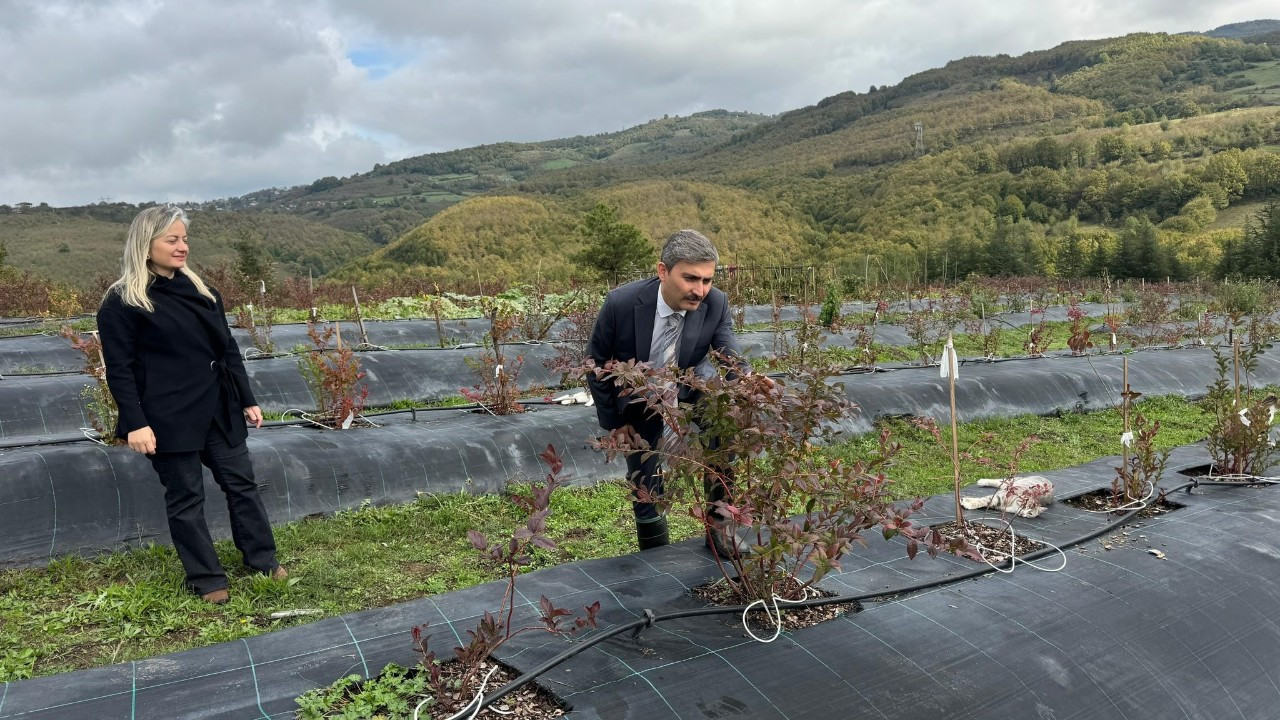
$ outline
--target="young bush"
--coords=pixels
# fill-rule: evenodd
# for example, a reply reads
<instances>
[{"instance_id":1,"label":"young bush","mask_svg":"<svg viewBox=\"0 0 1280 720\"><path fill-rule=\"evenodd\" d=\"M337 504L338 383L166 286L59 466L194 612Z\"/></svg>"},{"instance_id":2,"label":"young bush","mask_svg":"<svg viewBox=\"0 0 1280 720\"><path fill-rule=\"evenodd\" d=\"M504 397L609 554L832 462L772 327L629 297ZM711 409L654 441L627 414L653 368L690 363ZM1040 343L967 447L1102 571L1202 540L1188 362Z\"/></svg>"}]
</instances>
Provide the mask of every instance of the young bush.
<instances>
[{"instance_id":1,"label":"young bush","mask_svg":"<svg viewBox=\"0 0 1280 720\"><path fill-rule=\"evenodd\" d=\"M1238 342L1233 346L1233 356L1225 356L1214 346L1213 351L1219 376L1208 388L1208 392L1200 407L1212 420L1207 443L1216 474L1244 479L1261 475L1270 466L1275 455L1275 448L1269 436L1280 404L1275 395L1266 395L1250 387L1247 377L1257 369L1258 359L1268 346L1252 345L1242 349Z\"/></svg>"},{"instance_id":2,"label":"young bush","mask_svg":"<svg viewBox=\"0 0 1280 720\"><path fill-rule=\"evenodd\" d=\"M517 326L516 313L512 307L494 298L483 298L482 303L484 313L490 321L490 332L485 336L484 343L485 353L480 359L466 358L466 362L478 378L478 383L471 388L460 388L460 393L469 400L479 404L494 415L506 415L524 412L525 408L519 401L520 393L518 379L523 363L523 355L517 355L512 359L507 356L503 344Z\"/></svg>"},{"instance_id":3,"label":"young bush","mask_svg":"<svg viewBox=\"0 0 1280 720\"><path fill-rule=\"evenodd\" d=\"M105 367L103 361L100 340L95 332L87 338L69 326L62 326L59 332L60 336L69 341L73 348L81 352L85 359L85 371L95 379L95 383L85 388L82 393L90 423L105 445L123 445L125 441L115 436L118 417L118 409L107 384Z\"/></svg>"},{"instance_id":4,"label":"young bush","mask_svg":"<svg viewBox=\"0 0 1280 720\"><path fill-rule=\"evenodd\" d=\"M938 300L928 299L920 310L908 312L903 324L906 332L913 342L921 363L930 366L940 354L943 346L958 323L970 317L967 299L948 295Z\"/></svg>"},{"instance_id":5,"label":"young bush","mask_svg":"<svg viewBox=\"0 0 1280 720\"><path fill-rule=\"evenodd\" d=\"M1095 346L1090 339L1090 332L1085 323L1085 313L1079 306L1078 302L1073 300L1067 311L1068 318L1071 322L1070 335L1067 343L1073 355L1082 355Z\"/></svg>"},{"instance_id":6,"label":"young bush","mask_svg":"<svg viewBox=\"0 0 1280 720\"><path fill-rule=\"evenodd\" d=\"M268 305L265 300L266 296L264 292L259 294L259 304L256 308L253 303L247 302L237 308L236 315L236 326L245 329L249 334L254 347L260 354L271 355L276 351L271 335L276 313L275 308Z\"/></svg>"},{"instance_id":7,"label":"young bush","mask_svg":"<svg viewBox=\"0 0 1280 720\"><path fill-rule=\"evenodd\" d=\"M819 325L833 331L838 329L841 318L841 298L839 290L836 284L830 282L826 287L824 300L818 316Z\"/></svg>"},{"instance_id":8,"label":"young bush","mask_svg":"<svg viewBox=\"0 0 1280 720\"><path fill-rule=\"evenodd\" d=\"M709 379L693 371L656 370L633 361L590 370L602 379L610 378L661 418L668 433L658 448L651 448L630 429L616 430L595 443L610 456L633 451L658 452L665 465L665 494L653 500L666 507L682 507L710 529L716 521L712 511L746 533L754 553L717 558L726 581L742 601L777 597L797 600L840 564L841 559L873 529L888 538L904 534L907 554L914 558L922 542L931 556L942 547L942 536L909 520L922 501L896 507L888 498L887 464L900 447L884 432L876 456L851 464L825 459L813 450L813 444L831 439L851 406L841 388L825 382L835 368L792 370L785 381L774 382L760 374L737 375L725 371L725 364ZM684 383L702 398L697 404L674 403L674 383ZM725 486L728 498L705 507L704 475L713 486Z\"/></svg>"},{"instance_id":9,"label":"young bush","mask_svg":"<svg viewBox=\"0 0 1280 720\"><path fill-rule=\"evenodd\" d=\"M858 323L853 328L855 334L853 347L856 354L856 360L857 366L865 370L874 370L879 357L879 352L875 344L875 334L882 314L888 310L888 303L883 300L878 300L874 311L869 322Z\"/></svg>"},{"instance_id":10,"label":"young bush","mask_svg":"<svg viewBox=\"0 0 1280 720\"><path fill-rule=\"evenodd\" d=\"M1138 340L1145 346L1149 347L1164 344L1175 344L1180 340L1181 334L1180 329L1174 323L1175 315L1170 297L1160 290L1153 287L1142 291L1137 297L1137 301L1128 309L1129 323L1139 334Z\"/></svg>"},{"instance_id":11,"label":"young bush","mask_svg":"<svg viewBox=\"0 0 1280 720\"><path fill-rule=\"evenodd\" d=\"M52 281L28 271L20 271L15 268L0 264L0 317L50 316L53 304L51 297L58 291Z\"/></svg>"},{"instance_id":12,"label":"young bush","mask_svg":"<svg viewBox=\"0 0 1280 720\"><path fill-rule=\"evenodd\" d=\"M1046 315L1046 306L1038 306L1031 309L1030 316L1032 325L1027 342L1023 345L1029 357L1041 357L1052 341L1050 329L1045 319Z\"/></svg>"},{"instance_id":13,"label":"young bush","mask_svg":"<svg viewBox=\"0 0 1280 720\"><path fill-rule=\"evenodd\" d=\"M1133 419L1131 445L1123 456L1122 464L1116 467L1117 477L1111 482L1112 504L1118 507L1147 500L1153 496L1165 470L1170 450L1157 450L1155 440L1160 428L1159 420L1149 420L1139 412Z\"/></svg>"},{"instance_id":14,"label":"young bush","mask_svg":"<svg viewBox=\"0 0 1280 720\"><path fill-rule=\"evenodd\" d=\"M599 296L591 295L576 304L565 316L566 323L556 336L555 355L543 361L548 371L561 373L561 386L567 386L575 370L581 366L587 354L587 348L599 309Z\"/></svg>"},{"instance_id":15,"label":"young bush","mask_svg":"<svg viewBox=\"0 0 1280 720\"><path fill-rule=\"evenodd\" d=\"M368 386L359 382L365 377L365 372L361 370L359 360L348 344L342 342L340 330L336 325L320 331L315 322L308 322L308 335L314 347L312 351L303 353L299 361L300 370L316 402L317 422L341 429L346 429L363 410L368 394Z\"/></svg>"},{"instance_id":16,"label":"young bush","mask_svg":"<svg viewBox=\"0 0 1280 720\"><path fill-rule=\"evenodd\" d=\"M516 602L516 577L531 564L535 547L554 552L558 547L545 533L553 492L564 485L562 459L550 444L539 457L550 466L545 484L531 483L529 496L513 495L512 499L524 512L526 522L501 542L494 543L474 529L467 532L471 544L492 562L506 569L506 587L496 612L486 611L474 630L467 630L468 643L453 649L453 666L446 668L429 645L428 624L411 628L412 646L421 654L421 665L409 670L389 664L378 677L363 682L359 676L346 676L328 686L308 692L296 700L301 718L448 717L472 707L484 666L501 646L522 633L540 631L567 638L586 628L596 628L600 601L584 606L582 615L575 616L568 610L557 607L546 595L540 598L538 623L521 627L513 625Z\"/></svg>"}]
</instances>

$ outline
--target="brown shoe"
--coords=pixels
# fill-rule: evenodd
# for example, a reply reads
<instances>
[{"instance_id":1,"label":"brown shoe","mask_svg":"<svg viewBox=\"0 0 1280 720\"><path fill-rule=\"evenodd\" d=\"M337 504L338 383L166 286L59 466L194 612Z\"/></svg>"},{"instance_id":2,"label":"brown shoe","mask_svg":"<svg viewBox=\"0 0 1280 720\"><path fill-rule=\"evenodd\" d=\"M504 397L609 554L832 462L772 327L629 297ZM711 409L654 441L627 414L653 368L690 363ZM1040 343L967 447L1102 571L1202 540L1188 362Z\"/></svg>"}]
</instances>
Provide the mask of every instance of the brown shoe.
<instances>
[{"instance_id":1,"label":"brown shoe","mask_svg":"<svg viewBox=\"0 0 1280 720\"><path fill-rule=\"evenodd\" d=\"M201 599L206 602L215 605L221 605L229 602L229 592L226 588L212 591L201 595Z\"/></svg>"},{"instance_id":2,"label":"brown shoe","mask_svg":"<svg viewBox=\"0 0 1280 720\"><path fill-rule=\"evenodd\" d=\"M283 581L288 579L289 574L284 566L278 565L270 574L271 579L277 581Z\"/></svg>"}]
</instances>

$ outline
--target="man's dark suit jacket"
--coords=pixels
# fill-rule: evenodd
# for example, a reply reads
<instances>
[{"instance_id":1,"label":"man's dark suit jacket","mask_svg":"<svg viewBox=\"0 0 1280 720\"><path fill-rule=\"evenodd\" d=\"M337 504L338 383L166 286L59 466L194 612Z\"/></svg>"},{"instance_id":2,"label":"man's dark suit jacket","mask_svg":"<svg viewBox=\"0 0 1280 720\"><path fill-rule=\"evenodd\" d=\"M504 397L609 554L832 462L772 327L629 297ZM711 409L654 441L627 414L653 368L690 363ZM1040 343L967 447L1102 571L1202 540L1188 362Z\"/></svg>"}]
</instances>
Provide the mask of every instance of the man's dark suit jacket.
<instances>
[{"instance_id":1,"label":"man's dark suit jacket","mask_svg":"<svg viewBox=\"0 0 1280 720\"><path fill-rule=\"evenodd\" d=\"M588 354L600 368L611 360L626 361L633 360L649 362L660 281L655 277L620 286L609 293L599 313L588 347ZM712 287L696 311L686 312L679 344L678 367L684 369L695 367L707 357L709 350L715 349L735 357L741 356L732 329L732 323L727 296L721 291ZM588 381L601 427L608 431L630 424L638 428L644 416L644 403L632 403L632 396L620 396L613 382L597 380L589 374Z\"/></svg>"}]
</instances>

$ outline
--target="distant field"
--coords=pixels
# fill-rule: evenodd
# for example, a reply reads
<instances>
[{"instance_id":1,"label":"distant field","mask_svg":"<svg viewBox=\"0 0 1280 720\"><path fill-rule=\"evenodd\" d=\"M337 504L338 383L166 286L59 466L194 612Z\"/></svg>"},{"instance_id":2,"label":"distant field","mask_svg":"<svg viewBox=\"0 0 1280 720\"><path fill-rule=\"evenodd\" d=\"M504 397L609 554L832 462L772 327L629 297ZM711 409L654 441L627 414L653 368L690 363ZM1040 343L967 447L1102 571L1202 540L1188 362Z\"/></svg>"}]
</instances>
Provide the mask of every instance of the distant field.
<instances>
[{"instance_id":1,"label":"distant field","mask_svg":"<svg viewBox=\"0 0 1280 720\"><path fill-rule=\"evenodd\" d=\"M1236 94L1242 94L1260 97L1264 102L1280 104L1280 61L1274 61L1269 63L1261 64L1257 67L1238 74L1253 82L1252 86L1237 89L1232 92Z\"/></svg>"},{"instance_id":2,"label":"distant field","mask_svg":"<svg viewBox=\"0 0 1280 720\"><path fill-rule=\"evenodd\" d=\"M1248 220L1257 214L1265 206L1265 201L1260 201L1232 205L1226 209L1219 212L1216 220L1207 229L1213 230L1235 228L1243 228Z\"/></svg>"},{"instance_id":3,"label":"distant field","mask_svg":"<svg viewBox=\"0 0 1280 720\"><path fill-rule=\"evenodd\" d=\"M566 158L546 161L541 164L541 168L545 170L557 170L572 167L578 164L576 161Z\"/></svg>"}]
</instances>

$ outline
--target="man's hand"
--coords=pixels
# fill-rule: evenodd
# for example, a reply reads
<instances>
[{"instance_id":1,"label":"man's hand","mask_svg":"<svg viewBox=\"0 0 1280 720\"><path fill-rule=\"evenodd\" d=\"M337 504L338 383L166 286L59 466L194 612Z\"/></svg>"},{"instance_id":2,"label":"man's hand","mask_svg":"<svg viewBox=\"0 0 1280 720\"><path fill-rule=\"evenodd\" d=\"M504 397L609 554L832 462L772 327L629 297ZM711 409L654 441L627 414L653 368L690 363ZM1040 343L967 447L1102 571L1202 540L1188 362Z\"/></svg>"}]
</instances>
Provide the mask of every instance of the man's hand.
<instances>
[{"instance_id":1,"label":"man's hand","mask_svg":"<svg viewBox=\"0 0 1280 720\"><path fill-rule=\"evenodd\" d=\"M150 426L146 426L130 432L127 434L127 442L130 449L143 454L150 455L156 453L156 438Z\"/></svg>"},{"instance_id":2,"label":"man's hand","mask_svg":"<svg viewBox=\"0 0 1280 720\"><path fill-rule=\"evenodd\" d=\"M254 425L257 428L261 428L263 420L262 412L259 406L255 405L244 408L244 416L247 422Z\"/></svg>"}]
</instances>

